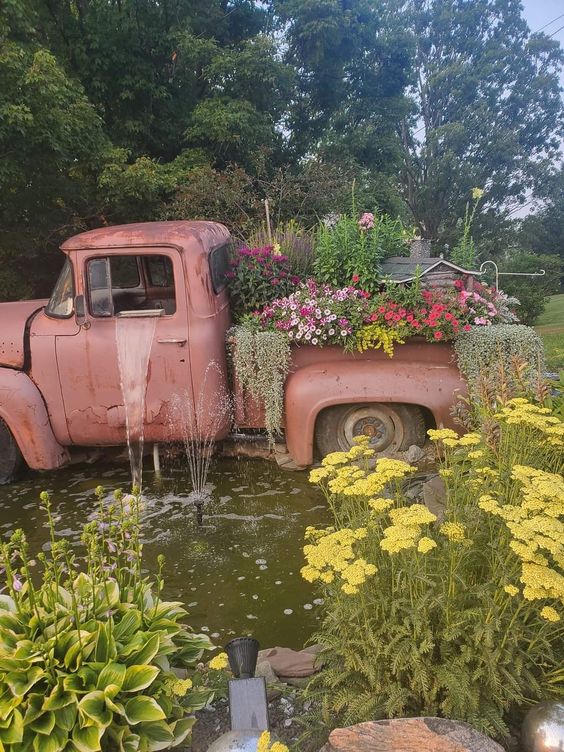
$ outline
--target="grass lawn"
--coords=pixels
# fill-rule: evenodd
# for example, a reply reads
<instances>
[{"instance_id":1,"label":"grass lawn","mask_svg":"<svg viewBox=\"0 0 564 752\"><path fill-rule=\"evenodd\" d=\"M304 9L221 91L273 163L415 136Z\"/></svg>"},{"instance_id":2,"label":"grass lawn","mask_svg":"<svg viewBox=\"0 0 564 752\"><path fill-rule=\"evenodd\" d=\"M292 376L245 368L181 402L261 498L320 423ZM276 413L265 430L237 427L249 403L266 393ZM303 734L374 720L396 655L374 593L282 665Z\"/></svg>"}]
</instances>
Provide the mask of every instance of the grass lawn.
<instances>
[{"instance_id":1,"label":"grass lawn","mask_svg":"<svg viewBox=\"0 0 564 752\"><path fill-rule=\"evenodd\" d=\"M535 329L542 338L544 343L548 368L552 371L556 371L564 369L564 294L558 294L550 297L544 312L538 320Z\"/></svg>"}]
</instances>

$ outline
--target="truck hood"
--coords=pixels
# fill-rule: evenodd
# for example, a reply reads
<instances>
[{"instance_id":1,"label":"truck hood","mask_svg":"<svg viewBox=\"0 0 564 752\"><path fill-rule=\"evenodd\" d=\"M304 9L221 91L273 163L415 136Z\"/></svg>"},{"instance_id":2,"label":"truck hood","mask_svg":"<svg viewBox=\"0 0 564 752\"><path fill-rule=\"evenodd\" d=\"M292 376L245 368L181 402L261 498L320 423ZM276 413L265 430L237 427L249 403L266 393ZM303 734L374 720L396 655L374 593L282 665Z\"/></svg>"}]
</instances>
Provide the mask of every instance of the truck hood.
<instances>
[{"instance_id":1,"label":"truck hood","mask_svg":"<svg viewBox=\"0 0 564 752\"><path fill-rule=\"evenodd\" d=\"M0 365L21 370L24 366L24 345L26 324L31 315L45 306L48 301L44 300L24 301L0 303Z\"/></svg>"}]
</instances>

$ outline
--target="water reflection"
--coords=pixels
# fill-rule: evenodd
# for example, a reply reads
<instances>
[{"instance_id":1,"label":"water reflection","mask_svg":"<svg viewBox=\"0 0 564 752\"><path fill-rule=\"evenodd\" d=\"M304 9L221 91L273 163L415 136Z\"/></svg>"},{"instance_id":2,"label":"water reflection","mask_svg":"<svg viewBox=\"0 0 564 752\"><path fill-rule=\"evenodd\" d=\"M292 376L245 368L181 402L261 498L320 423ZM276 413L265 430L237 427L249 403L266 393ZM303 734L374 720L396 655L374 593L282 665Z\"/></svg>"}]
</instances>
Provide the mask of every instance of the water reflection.
<instances>
[{"instance_id":1,"label":"water reflection","mask_svg":"<svg viewBox=\"0 0 564 752\"><path fill-rule=\"evenodd\" d=\"M314 630L320 614L319 604L311 585L301 579L303 532L307 525L328 524L329 516L319 492L307 482L307 475L282 472L276 465L259 460L220 459L213 462L208 479L209 500L201 508L201 526L197 521L196 507L189 497L190 481L184 469L164 466L160 479L145 469L144 478L144 538L146 563L155 568L158 553L165 554L166 597L183 601L191 611L189 621L196 629L210 632L220 643L234 634L253 633L265 646L282 645L299 648ZM33 551L45 542L47 533L44 517L36 502L41 489L51 492L55 513L60 517L59 534L76 541L80 527L96 509L95 487L101 484L111 491L119 487L128 490L129 468L91 466L34 476L13 485L0 487L0 531L5 537L18 527L24 527Z\"/></svg>"}]
</instances>

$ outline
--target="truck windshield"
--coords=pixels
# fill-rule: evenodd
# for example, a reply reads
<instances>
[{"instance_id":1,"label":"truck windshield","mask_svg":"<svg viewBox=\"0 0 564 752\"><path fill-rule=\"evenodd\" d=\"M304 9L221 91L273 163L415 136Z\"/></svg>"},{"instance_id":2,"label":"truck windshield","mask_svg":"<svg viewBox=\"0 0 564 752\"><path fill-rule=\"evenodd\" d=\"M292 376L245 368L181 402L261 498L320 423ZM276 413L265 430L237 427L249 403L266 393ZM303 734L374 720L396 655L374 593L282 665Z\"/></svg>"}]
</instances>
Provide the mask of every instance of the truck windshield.
<instances>
[{"instance_id":1,"label":"truck windshield","mask_svg":"<svg viewBox=\"0 0 564 752\"><path fill-rule=\"evenodd\" d=\"M56 283L50 299L45 309L46 314L53 317L64 318L71 316L73 312L74 289L73 280L72 267L70 261L67 259Z\"/></svg>"}]
</instances>

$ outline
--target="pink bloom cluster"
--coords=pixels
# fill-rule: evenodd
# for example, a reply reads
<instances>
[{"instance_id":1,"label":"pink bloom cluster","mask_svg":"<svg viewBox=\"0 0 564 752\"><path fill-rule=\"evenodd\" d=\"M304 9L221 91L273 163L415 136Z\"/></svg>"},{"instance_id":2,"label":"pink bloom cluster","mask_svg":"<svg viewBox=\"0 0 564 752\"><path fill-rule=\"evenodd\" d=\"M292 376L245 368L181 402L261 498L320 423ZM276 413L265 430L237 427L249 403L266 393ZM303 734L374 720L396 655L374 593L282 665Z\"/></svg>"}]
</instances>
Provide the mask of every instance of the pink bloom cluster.
<instances>
[{"instance_id":1,"label":"pink bloom cluster","mask_svg":"<svg viewBox=\"0 0 564 752\"><path fill-rule=\"evenodd\" d=\"M369 212L364 212L360 218L358 224L361 230L366 230L373 229L375 220L374 214Z\"/></svg>"},{"instance_id":2,"label":"pink bloom cluster","mask_svg":"<svg viewBox=\"0 0 564 752\"><path fill-rule=\"evenodd\" d=\"M327 285L319 285L313 280L307 280L291 295L276 300L254 314L259 318L261 326L287 332L290 340L314 345L333 344L343 344L346 339L352 336L366 312L366 302L369 296L363 291L350 287L335 289Z\"/></svg>"}]
</instances>

